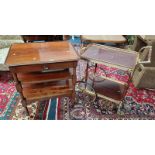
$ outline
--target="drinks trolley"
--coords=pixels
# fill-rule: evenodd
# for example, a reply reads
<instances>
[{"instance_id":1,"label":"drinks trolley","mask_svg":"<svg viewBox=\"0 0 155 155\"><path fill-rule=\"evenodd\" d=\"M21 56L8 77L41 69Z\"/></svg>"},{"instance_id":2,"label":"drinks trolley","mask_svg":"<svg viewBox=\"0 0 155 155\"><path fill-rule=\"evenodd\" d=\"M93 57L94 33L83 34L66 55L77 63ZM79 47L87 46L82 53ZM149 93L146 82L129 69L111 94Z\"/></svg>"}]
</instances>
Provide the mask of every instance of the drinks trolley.
<instances>
[{"instance_id":1,"label":"drinks trolley","mask_svg":"<svg viewBox=\"0 0 155 155\"><path fill-rule=\"evenodd\" d=\"M99 97L115 103L119 105L122 102L125 95L129 86L129 82L130 82L132 78L132 74L136 66L136 64L140 62L139 57L139 53L134 51L113 47L97 44L90 44L87 46L82 48L80 52L80 58L86 61L86 65L85 76L79 81L77 81L76 86L77 92L86 93L84 94L89 94L90 98L83 98L89 102L93 102ZM128 75L128 79L125 83L117 79L110 77L108 77L106 73L100 65L104 65L110 67L114 67L123 71ZM102 70L102 75L98 74L97 72L98 68Z\"/></svg>"}]
</instances>

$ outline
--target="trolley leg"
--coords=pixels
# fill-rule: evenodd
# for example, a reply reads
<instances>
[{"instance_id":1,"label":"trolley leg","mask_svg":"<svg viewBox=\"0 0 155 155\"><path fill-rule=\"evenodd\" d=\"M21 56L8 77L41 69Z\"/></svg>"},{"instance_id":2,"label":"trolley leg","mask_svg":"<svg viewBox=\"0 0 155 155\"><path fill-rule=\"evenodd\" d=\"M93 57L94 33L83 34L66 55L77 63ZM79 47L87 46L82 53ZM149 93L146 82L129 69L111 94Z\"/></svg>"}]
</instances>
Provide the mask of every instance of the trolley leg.
<instances>
[{"instance_id":1,"label":"trolley leg","mask_svg":"<svg viewBox=\"0 0 155 155\"><path fill-rule=\"evenodd\" d=\"M87 63L85 73L85 84L86 82L85 86L85 90L87 87L88 75L89 62L87 60Z\"/></svg>"},{"instance_id":2,"label":"trolley leg","mask_svg":"<svg viewBox=\"0 0 155 155\"><path fill-rule=\"evenodd\" d=\"M93 80L92 87L94 87L95 81L95 76L97 69L97 63L95 63L94 73Z\"/></svg>"}]
</instances>

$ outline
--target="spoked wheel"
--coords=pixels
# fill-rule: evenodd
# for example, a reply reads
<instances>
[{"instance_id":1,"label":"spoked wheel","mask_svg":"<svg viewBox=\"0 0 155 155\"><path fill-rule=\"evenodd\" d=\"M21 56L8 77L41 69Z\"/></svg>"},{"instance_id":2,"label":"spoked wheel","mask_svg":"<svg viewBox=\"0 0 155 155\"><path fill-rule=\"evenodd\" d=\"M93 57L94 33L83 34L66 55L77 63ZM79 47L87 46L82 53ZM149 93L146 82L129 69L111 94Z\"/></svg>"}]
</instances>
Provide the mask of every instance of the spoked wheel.
<instances>
[{"instance_id":1,"label":"spoked wheel","mask_svg":"<svg viewBox=\"0 0 155 155\"><path fill-rule=\"evenodd\" d=\"M80 81L76 82L75 90L76 92L76 98L77 102L91 103L95 102L95 101L97 97L96 93L92 86L89 84L83 81Z\"/></svg>"}]
</instances>

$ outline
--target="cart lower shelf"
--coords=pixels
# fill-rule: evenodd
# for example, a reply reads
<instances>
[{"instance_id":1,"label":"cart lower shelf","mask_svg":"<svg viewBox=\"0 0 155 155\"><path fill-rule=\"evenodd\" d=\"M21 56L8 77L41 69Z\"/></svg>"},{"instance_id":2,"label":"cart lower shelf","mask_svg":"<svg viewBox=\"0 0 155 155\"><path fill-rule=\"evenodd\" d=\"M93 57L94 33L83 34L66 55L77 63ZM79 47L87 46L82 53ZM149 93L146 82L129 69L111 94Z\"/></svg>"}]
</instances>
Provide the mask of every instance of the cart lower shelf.
<instances>
[{"instance_id":1,"label":"cart lower shelf","mask_svg":"<svg viewBox=\"0 0 155 155\"><path fill-rule=\"evenodd\" d=\"M89 94L92 95L103 98L107 100L111 101L118 104L121 103L121 102L123 99L127 89L127 87L128 86L124 85L114 82L108 80L104 80L100 82L94 82L94 84L92 80L88 80L86 84L81 85L79 81L79 86L82 91L84 92L84 91ZM83 83L82 81L81 83Z\"/></svg>"}]
</instances>

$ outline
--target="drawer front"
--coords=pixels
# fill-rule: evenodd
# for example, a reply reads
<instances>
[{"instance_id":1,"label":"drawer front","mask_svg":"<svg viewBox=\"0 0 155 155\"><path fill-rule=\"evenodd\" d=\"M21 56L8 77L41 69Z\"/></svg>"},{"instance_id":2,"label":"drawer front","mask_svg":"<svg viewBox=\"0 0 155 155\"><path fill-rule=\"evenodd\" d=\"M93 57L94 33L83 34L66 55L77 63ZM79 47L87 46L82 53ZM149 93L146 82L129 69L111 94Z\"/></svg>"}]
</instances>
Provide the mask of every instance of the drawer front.
<instances>
[{"instance_id":1,"label":"drawer front","mask_svg":"<svg viewBox=\"0 0 155 155\"><path fill-rule=\"evenodd\" d=\"M9 67L11 72L17 73L20 72L28 72L43 71L47 71L57 69L72 68L76 67L77 62L61 62L61 63L43 64L26 65L20 66L13 66Z\"/></svg>"}]
</instances>

